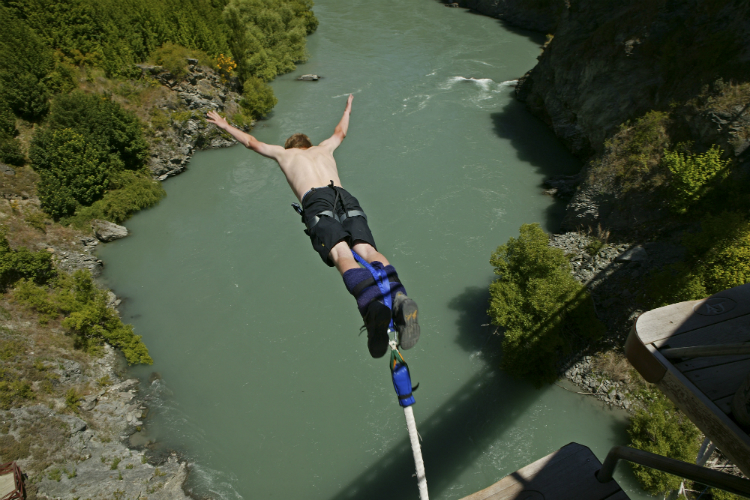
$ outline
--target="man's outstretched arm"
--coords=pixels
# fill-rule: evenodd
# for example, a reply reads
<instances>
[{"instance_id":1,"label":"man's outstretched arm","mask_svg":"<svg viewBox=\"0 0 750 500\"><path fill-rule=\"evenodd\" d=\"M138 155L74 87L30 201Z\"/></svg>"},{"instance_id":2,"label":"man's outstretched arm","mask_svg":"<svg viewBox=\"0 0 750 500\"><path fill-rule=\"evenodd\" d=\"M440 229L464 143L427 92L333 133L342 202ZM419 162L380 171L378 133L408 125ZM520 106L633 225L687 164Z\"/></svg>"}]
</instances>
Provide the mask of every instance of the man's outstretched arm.
<instances>
[{"instance_id":1,"label":"man's outstretched arm","mask_svg":"<svg viewBox=\"0 0 750 500\"><path fill-rule=\"evenodd\" d=\"M215 125L219 128L227 132L231 135L239 142L249 149L269 158L276 159L279 155L285 151L283 147L275 145L270 145L259 141L251 135L244 132L232 126L222 117L214 111L207 112L207 121Z\"/></svg>"},{"instance_id":2,"label":"man's outstretched arm","mask_svg":"<svg viewBox=\"0 0 750 500\"><path fill-rule=\"evenodd\" d=\"M350 93L342 118L336 127L332 136L321 143L320 146L329 147L333 151L338 147L346 136L348 130L351 111L351 106L353 99L353 95Z\"/></svg>"}]
</instances>

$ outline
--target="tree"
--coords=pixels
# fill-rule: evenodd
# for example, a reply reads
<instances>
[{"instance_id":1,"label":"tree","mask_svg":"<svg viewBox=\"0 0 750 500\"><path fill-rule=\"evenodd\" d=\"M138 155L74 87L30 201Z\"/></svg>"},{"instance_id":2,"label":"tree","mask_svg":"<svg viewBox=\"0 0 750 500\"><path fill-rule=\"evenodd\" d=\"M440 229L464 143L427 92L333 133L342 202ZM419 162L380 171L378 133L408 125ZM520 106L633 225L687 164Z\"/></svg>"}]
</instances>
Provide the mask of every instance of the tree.
<instances>
[{"instance_id":1,"label":"tree","mask_svg":"<svg viewBox=\"0 0 750 500\"><path fill-rule=\"evenodd\" d=\"M70 129L48 130L35 134L30 153L32 166L39 174L38 192L42 208L56 219L73 214L78 205L89 205L101 197L108 186L108 176L111 170L118 170L121 164L114 155L108 155L95 145L86 141L83 136Z\"/></svg>"},{"instance_id":2,"label":"tree","mask_svg":"<svg viewBox=\"0 0 750 500\"><path fill-rule=\"evenodd\" d=\"M628 430L632 447L660 455L690 463L694 463L699 447L698 440L700 433L693 423L682 414L674 406L663 394L655 391L648 395L647 406L638 409L632 418ZM678 489L682 479L664 472L639 465L633 465L634 474L646 491L654 495L661 494Z\"/></svg>"},{"instance_id":3,"label":"tree","mask_svg":"<svg viewBox=\"0 0 750 500\"><path fill-rule=\"evenodd\" d=\"M55 65L52 51L48 48L24 22L14 16L11 11L0 5L0 99L6 102L17 116L30 120L36 120L44 116L48 109L48 101L51 94L44 80L53 70Z\"/></svg>"},{"instance_id":4,"label":"tree","mask_svg":"<svg viewBox=\"0 0 750 500\"><path fill-rule=\"evenodd\" d=\"M530 379L537 386L554 381L557 376L557 363L561 357L582 341L597 338L604 328L596 317L592 301L587 290L572 277L570 263L560 249L548 247L548 237L537 223L521 225L519 239L511 238L506 245L502 245L493 253L490 262L499 278L490 285L490 308L488 312L494 324L504 328L503 353L502 367L510 374Z\"/></svg>"},{"instance_id":5,"label":"tree","mask_svg":"<svg viewBox=\"0 0 750 500\"><path fill-rule=\"evenodd\" d=\"M70 94L57 96L52 103L47 127L53 130L69 129L84 137L86 142L97 145L101 150L118 158L126 169L137 170L143 167L148 154L148 144L144 138L141 123L135 114L126 110L108 96L97 94L87 94L77 91Z\"/></svg>"}]
</instances>

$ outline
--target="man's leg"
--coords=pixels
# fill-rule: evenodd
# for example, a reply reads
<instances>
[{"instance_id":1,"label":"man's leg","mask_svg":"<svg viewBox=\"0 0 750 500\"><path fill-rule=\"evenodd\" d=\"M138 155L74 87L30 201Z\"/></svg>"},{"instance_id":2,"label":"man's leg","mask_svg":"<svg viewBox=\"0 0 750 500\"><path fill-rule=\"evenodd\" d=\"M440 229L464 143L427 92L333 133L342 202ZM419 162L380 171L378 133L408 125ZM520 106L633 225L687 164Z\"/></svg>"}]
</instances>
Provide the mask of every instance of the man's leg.
<instances>
[{"instance_id":1,"label":"man's leg","mask_svg":"<svg viewBox=\"0 0 750 500\"><path fill-rule=\"evenodd\" d=\"M385 270L390 280L394 324L399 335L399 342L404 349L409 349L415 345L419 338L420 331L417 319L417 304L406 295L406 290L399 280L395 269L381 253L368 243L359 241L354 244L353 248L364 260L373 265ZM362 290L358 290L358 285L363 281L370 278L370 273L365 269L359 268L348 247L340 246L342 242L336 246L336 257L332 259L341 273L347 288L356 298L359 310L367 322L368 311L372 315L376 310L378 317L385 315L381 307L383 297L377 285L373 285ZM382 334L378 333L376 337L382 341Z\"/></svg>"},{"instance_id":2,"label":"man's leg","mask_svg":"<svg viewBox=\"0 0 750 500\"><path fill-rule=\"evenodd\" d=\"M366 269L361 268L353 256L351 249L346 241L341 241L334 246L329 255L331 260L342 275L347 289L355 297L359 311L363 318L368 332L368 349L372 357L377 358L382 357L387 352L389 338L387 333L391 318L391 310L378 298L382 298L377 285L370 286L360 290L359 284L372 276ZM374 247L370 247L374 252Z\"/></svg>"}]
</instances>

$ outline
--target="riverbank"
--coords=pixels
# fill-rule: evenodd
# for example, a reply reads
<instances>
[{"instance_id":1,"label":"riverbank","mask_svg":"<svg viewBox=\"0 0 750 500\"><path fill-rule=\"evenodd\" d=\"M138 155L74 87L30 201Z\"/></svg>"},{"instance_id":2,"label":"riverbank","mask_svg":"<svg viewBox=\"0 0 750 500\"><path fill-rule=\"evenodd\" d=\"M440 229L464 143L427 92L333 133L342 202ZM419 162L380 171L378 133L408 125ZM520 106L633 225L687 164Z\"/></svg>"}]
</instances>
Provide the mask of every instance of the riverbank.
<instances>
[{"instance_id":1,"label":"riverbank","mask_svg":"<svg viewBox=\"0 0 750 500\"><path fill-rule=\"evenodd\" d=\"M58 320L47 323L40 315L19 304L11 291L0 300L0 324L3 395L2 430L0 437L0 459L17 462L27 476L27 498L123 498L188 499L182 488L189 471L188 462L140 437L148 409L137 380L126 378L126 363L122 355L105 343L98 353L81 352ZM210 109L232 116L238 115L241 97L235 80L225 81L209 67L199 65L196 59L188 59L187 74L179 79L160 66L142 65L143 79L121 82L86 77L81 86L91 92L114 86L130 88L129 98L114 94L123 106L149 118L150 155L149 168L154 178L161 181L184 171L194 151L232 146L237 142L208 125L203 116ZM0 213L11 247L22 247L50 253L56 269L69 274L86 269L95 279L102 273L104 263L95 256L98 246L128 234L126 228L109 223L110 231L64 227L45 218L35 191L37 174L29 166L3 169L2 207ZM108 307L115 309L121 301L109 290ZM249 130L253 123L237 123L238 127ZM138 99L137 93L148 94L148 99Z\"/></svg>"}]
</instances>

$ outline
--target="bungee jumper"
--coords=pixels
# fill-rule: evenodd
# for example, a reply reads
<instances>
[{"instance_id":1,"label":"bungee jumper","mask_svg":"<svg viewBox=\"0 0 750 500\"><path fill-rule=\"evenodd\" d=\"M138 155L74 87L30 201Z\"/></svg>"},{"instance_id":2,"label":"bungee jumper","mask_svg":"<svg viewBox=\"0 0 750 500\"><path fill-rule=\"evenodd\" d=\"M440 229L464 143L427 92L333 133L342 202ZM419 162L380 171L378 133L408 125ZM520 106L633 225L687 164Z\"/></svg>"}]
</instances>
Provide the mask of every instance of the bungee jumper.
<instances>
[{"instance_id":1,"label":"bungee jumper","mask_svg":"<svg viewBox=\"0 0 750 500\"><path fill-rule=\"evenodd\" d=\"M227 132L247 148L276 161L301 205L293 204L302 217L314 249L329 267L336 267L341 274L346 288L355 298L367 330L369 352L372 357L379 358L386 354L389 344L389 327L396 327L398 345L404 349L411 349L419 339L418 310L416 303L409 297L393 265L378 251L364 212L357 199L342 187L333 153L346 137L349 125L353 95L349 95L344 113L332 136L315 146L306 134L296 133L287 139L284 146L266 144L232 126L214 110L207 113L208 122ZM373 271L385 275L380 287ZM357 257L361 257L364 268L358 264ZM383 289L383 281L389 289Z\"/></svg>"},{"instance_id":2,"label":"bungee jumper","mask_svg":"<svg viewBox=\"0 0 750 500\"><path fill-rule=\"evenodd\" d=\"M364 212L357 199L342 187L333 153L340 146L348 131L353 95L350 94L343 114L331 137L314 146L308 136L298 132L287 139L284 147L267 144L232 126L214 110L207 113L208 121L230 134L244 146L277 162L299 202L291 204L301 216L314 249L329 267L336 267L341 274L346 288L354 297L368 333L368 349L372 357L381 358L391 348L390 370L399 405L403 408L415 463L417 481L421 500L429 500L424 466L412 406L415 402L409 369L398 348L411 349L420 338L417 304L409 297L395 269L377 249ZM392 341L389 334L395 330L396 336Z\"/></svg>"}]
</instances>

